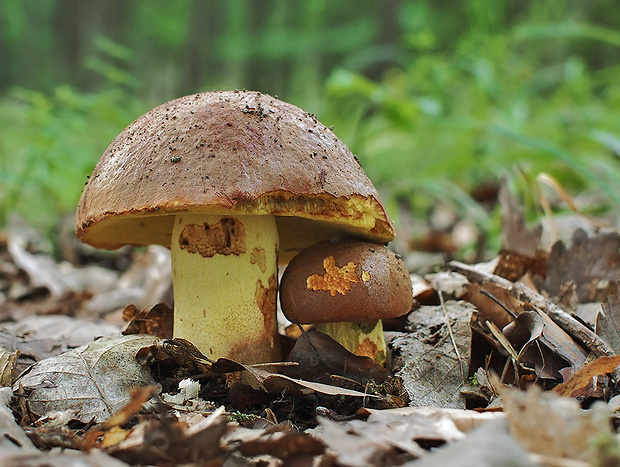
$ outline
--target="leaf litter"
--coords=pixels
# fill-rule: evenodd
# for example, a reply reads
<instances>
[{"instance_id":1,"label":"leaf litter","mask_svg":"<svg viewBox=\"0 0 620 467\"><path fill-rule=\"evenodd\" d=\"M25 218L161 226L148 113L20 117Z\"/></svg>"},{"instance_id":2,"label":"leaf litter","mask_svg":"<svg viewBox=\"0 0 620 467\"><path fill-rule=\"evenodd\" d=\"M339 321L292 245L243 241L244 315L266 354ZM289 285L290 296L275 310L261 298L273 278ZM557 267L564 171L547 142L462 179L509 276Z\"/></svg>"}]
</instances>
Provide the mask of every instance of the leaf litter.
<instances>
[{"instance_id":1,"label":"leaf litter","mask_svg":"<svg viewBox=\"0 0 620 467\"><path fill-rule=\"evenodd\" d=\"M451 261L444 270L422 277L413 275L415 308L407 317L385 324L391 354L386 368L351 354L323 334L308 329L289 336L287 361L266 365L249 365L224 359L210 361L189 342L172 338L170 286L166 256L158 249L135 253L135 259L120 268L54 262L22 238L6 237L0 242L0 343L5 347L0 353L4 422L0 460L3 465L76 465L275 465L298 463L321 465L402 465L407 463L457 465L559 465L612 464L620 459L614 420L618 406L618 367L620 295L620 235L611 229L576 230L569 242L557 242L545 250L539 227L528 228L521 208L504 185L499 196L503 211L502 250L494 261L470 265ZM592 311L586 320L580 313L587 306Z\"/></svg>"}]
</instances>

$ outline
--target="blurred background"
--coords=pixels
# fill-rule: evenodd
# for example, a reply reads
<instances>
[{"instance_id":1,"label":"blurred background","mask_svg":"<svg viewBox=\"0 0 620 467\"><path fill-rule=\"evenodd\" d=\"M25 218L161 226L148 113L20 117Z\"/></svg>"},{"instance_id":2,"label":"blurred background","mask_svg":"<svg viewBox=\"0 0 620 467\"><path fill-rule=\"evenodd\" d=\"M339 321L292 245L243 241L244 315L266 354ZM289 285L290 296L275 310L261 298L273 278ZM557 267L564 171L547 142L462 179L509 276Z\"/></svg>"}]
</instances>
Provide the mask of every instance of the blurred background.
<instances>
[{"instance_id":1,"label":"blurred background","mask_svg":"<svg viewBox=\"0 0 620 467\"><path fill-rule=\"evenodd\" d=\"M0 0L0 229L16 214L53 239L63 219L71 219L86 178L111 140L130 122L159 103L194 92L222 89L250 89L269 93L312 112L351 148L382 195L397 226L401 248L427 248L473 258L474 252L496 247L500 227L496 198L499 180L503 178L521 196L530 220L541 215L541 196L548 198L559 212L567 207L557 192L537 185L539 173L551 174L587 214L605 216L617 209L620 197L620 12L614 0L487 1L483 0L366 0L344 1L231 0L223 1L189 0ZM430 232L451 231L447 246ZM463 226L460 240L451 234Z\"/></svg>"}]
</instances>

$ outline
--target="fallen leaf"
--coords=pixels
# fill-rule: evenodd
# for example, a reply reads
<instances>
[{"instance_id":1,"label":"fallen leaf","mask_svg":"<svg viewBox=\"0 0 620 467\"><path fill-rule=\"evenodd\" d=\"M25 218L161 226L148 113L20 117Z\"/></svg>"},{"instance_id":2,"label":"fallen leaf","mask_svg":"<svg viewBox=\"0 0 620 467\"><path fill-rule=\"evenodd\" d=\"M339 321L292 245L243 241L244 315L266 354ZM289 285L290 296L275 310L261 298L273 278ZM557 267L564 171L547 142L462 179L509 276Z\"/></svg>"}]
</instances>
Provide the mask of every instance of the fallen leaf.
<instances>
[{"instance_id":1,"label":"fallen leaf","mask_svg":"<svg viewBox=\"0 0 620 467\"><path fill-rule=\"evenodd\" d=\"M173 320L173 311L166 303L160 303L140 310L134 305L128 305L123 312L123 320L129 323L121 333L125 335L134 334L144 334L153 335L165 339L172 338Z\"/></svg>"},{"instance_id":2,"label":"fallen leaf","mask_svg":"<svg viewBox=\"0 0 620 467\"><path fill-rule=\"evenodd\" d=\"M539 286L551 296L558 296L564 283L573 282L576 287L576 292L580 303L597 302L603 302L609 294L617 290L620 286L620 233L612 231L602 231L589 235L583 230L579 229L574 232L569 248L561 241L556 242L551 249L547 267L547 277Z\"/></svg>"},{"instance_id":3,"label":"fallen leaf","mask_svg":"<svg viewBox=\"0 0 620 467\"><path fill-rule=\"evenodd\" d=\"M69 410L73 412L75 419L85 422L92 420L102 422L130 401L130 392L132 388L140 386L153 386L157 385L147 368L137 362L135 356L141 348L153 345L157 338L151 336L133 335L125 336L105 337L60 355L43 360L33 365L17 379L13 387L15 391L25 394L30 408L35 414L43 415L49 412Z\"/></svg>"},{"instance_id":4,"label":"fallen leaf","mask_svg":"<svg viewBox=\"0 0 620 467\"><path fill-rule=\"evenodd\" d=\"M620 364L620 356L602 356L585 365L572 375L568 380L554 388L552 391L561 396L571 397L576 398L584 396L590 383L595 376L602 376L613 372Z\"/></svg>"},{"instance_id":5,"label":"fallen leaf","mask_svg":"<svg viewBox=\"0 0 620 467\"><path fill-rule=\"evenodd\" d=\"M389 371L370 358L357 356L350 352L328 335L317 331L312 330L304 333L297 339L288 359L299 364L294 366L283 367L281 372L293 378L315 381L330 375L339 375L356 381L362 385L367 384L371 379L380 384L390 375Z\"/></svg>"},{"instance_id":6,"label":"fallen leaf","mask_svg":"<svg viewBox=\"0 0 620 467\"><path fill-rule=\"evenodd\" d=\"M537 250L533 256L525 255L519 253L515 251L502 249L499 254L498 262L496 267L494 273L511 281L515 281L519 280L524 276L528 274L544 278L546 274L546 268L549 255L541 250Z\"/></svg>"},{"instance_id":7,"label":"fallen leaf","mask_svg":"<svg viewBox=\"0 0 620 467\"><path fill-rule=\"evenodd\" d=\"M11 386L13 379L13 375L15 364L18 354L17 352L8 352L5 348L0 347L0 386L4 387Z\"/></svg>"},{"instance_id":8,"label":"fallen leaf","mask_svg":"<svg viewBox=\"0 0 620 467\"><path fill-rule=\"evenodd\" d=\"M254 388L274 394L280 394L287 393L298 396L311 394L316 392L327 395L336 396L348 396L380 399L380 396L321 383L291 378L285 375L270 372L254 366L239 364L247 373L251 377L244 381ZM227 359L219 359L213 366L213 371L217 371L217 364Z\"/></svg>"},{"instance_id":9,"label":"fallen leaf","mask_svg":"<svg viewBox=\"0 0 620 467\"><path fill-rule=\"evenodd\" d=\"M81 290L81 286L79 276L59 271L59 266L51 257L41 254L33 254L28 251L17 241L8 241L8 250L15 264L29 276L32 288L41 288L46 289L53 298L58 298L68 291Z\"/></svg>"},{"instance_id":10,"label":"fallen leaf","mask_svg":"<svg viewBox=\"0 0 620 467\"><path fill-rule=\"evenodd\" d=\"M151 346L145 347L138 352L137 357L139 362L147 362L152 359L158 362L175 365L195 371L199 373L206 373L211 371L211 366L213 362L201 352L196 346L186 339L177 338L171 339L159 339ZM242 371L240 370L230 370L233 371Z\"/></svg>"},{"instance_id":11,"label":"fallen leaf","mask_svg":"<svg viewBox=\"0 0 620 467\"><path fill-rule=\"evenodd\" d=\"M471 330L469 324L474 308L470 303L463 301L445 301L446 313L441 306L423 306L411 313L408 318L409 333L395 333L389 344L394 356L393 366L400 369L395 375L402 379L410 399L410 405L465 408L465 401L460 392L468 377L471 343Z\"/></svg>"},{"instance_id":12,"label":"fallen leaf","mask_svg":"<svg viewBox=\"0 0 620 467\"><path fill-rule=\"evenodd\" d=\"M312 430L312 434L320 440L335 453L338 465L360 466L365 465L399 465L416 459L425 455L428 448L435 447L464 438L467 431L490 421L504 417L501 413L480 413L469 411L428 407L407 407L398 409L384 410L362 409L358 412L358 416L367 416L366 420L354 420L343 422L336 422L320 417L318 428Z\"/></svg>"},{"instance_id":13,"label":"fallen leaf","mask_svg":"<svg viewBox=\"0 0 620 467\"><path fill-rule=\"evenodd\" d=\"M616 354L620 354L620 290L614 294L608 295L606 303L602 304L601 311L597 314L596 323L596 333L602 337Z\"/></svg>"},{"instance_id":14,"label":"fallen leaf","mask_svg":"<svg viewBox=\"0 0 620 467\"><path fill-rule=\"evenodd\" d=\"M88 453L67 449L68 450L45 452L38 451L32 452L23 452L13 453L0 451L0 465L7 467L114 467L128 467L128 464L97 450L94 450Z\"/></svg>"},{"instance_id":15,"label":"fallen leaf","mask_svg":"<svg viewBox=\"0 0 620 467\"><path fill-rule=\"evenodd\" d=\"M531 460L526 450L509 433L506 421L502 418L484 424L468 433L467 437L434 449L415 463L415 467L458 466L494 467L500 466L509 467L539 467L544 464ZM564 464L547 464L560 466Z\"/></svg>"},{"instance_id":16,"label":"fallen leaf","mask_svg":"<svg viewBox=\"0 0 620 467\"><path fill-rule=\"evenodd\" d=\"M115 457L132 465L179 465L183 464L200 465L211 465L209 462L225 454L219 442L229 427L223 414L225 410L221 407L207 417L202 417L200 421L189 426L167 417L162 417L142 422L136 426L125 440L106 451ZM222 465L217 460L213 465Z\"/></svg>"},{"instance_id":17,"label":"fallen leaf","mask_svg":"<svg viewBox=\"0 0 620 467\"><path fill-rule=\"evenodd\" d=\"M501 207L502 221L502 249L506 251L511 251L516 253L520 257L525 257L534 258L538 249L539 250L542 227L539 225L529 230L526 224L524 210L510 191L505 179L501 182L498 196Z\"/></svg>"},{"instance_id":18,"label":"fallen leaf","mask_svg":"<svg viewBox=\"0 0 620 467\"><path fill-rule=\"evenodd\" d=\"M609 412L604 404L595 404L588 410L582 410L576 400L560 396L550 391L544 392L534 384L526 392L507 388L500 389L504 410L512 434L529 452L554 457L562 457L574 460L586 461L591 465L618 465L597 463L598 455L602 455L602 450L597 450L597 445L602 446L605 442L610 452L618 452L620 446L612 430Z\"/></svg>"},{"instance_id":19,"label":"fallen leaf","mask_svg":"<svg viewBox=\"0 0 620 467\"><path fill-rule=\"evenodd\" d=\"M529 368L534 368L538 377L549 379L560 379L564 380L569 377L583 365L587 357L587 352L581 347L564 331L544 313L537 310L525 311L518 315L514 322L504 328L503 332L515 349L519 351L517 362ZM559 371L567 367L571 368L570 371Z\"/></svg>"},{"instance_id":20,"label":"fallen leaf","mask_svg":"<svg viewBox=\"0 0 620 467\"><path fill-rule=\"evenodd\" d=\"M340 396L369 397L381 399L381 396L361 392L326 384L288 377L283 374L273 373L264 369L264 367L272 367L277 368L283 364L274 363L255 365L247 365L225 358L220 358L213 363L196 348L191 342L178 338L159 341L148 348L148 353L157 360L177 364L182 367L199 370L203 372L226 373L245 372L245 383L258 390L274 394L280 394L287 392L296 395L306 395L316 392L327 395ZM147 359L144 348L138 356L139 360Z\"/></svg>"},{"instance_id":21,"label":"fallen leaf","mask_svg":"<svg viewBox=\"0 0 620 467\"><path fill-rule=\"evenodd\" d=\"M130 399L125 406L113 414L108 419L101 423L90 428L85 435L83 449L88 450L92 449L97 443L98 438L108 434L113 430L128 422L132 416L139 412L143 405L146 402L159 392L160 388L153 386L144 386L131 389L130 394ZM110 447L112 440L108 439L103 442ZM116 440L119 437L116 432L112 434ZM117 441L122 441L123 437Z\"/></svg>"},{"instance_id":22,"label":"fallen leaf","mask_svg":"<svg viewBox=\"0 0 620 467\"><path fill-rule=\"evenodd\" d=\"M513 317L505 310L516 310L522 303L512 296L508 291L489 283L481 285L474 283L470 283L467 288L467 294L465 299L474 305L478 311L476 318L481 323L488 321L492 322L501 329L513 321Z\"/></svg>"},{"instance_id":23,"label":"fallen leaf","mask_svg":"<svg viewBox=\"0 0 620 467\"><path fill-rule=\"evenodd\" d=\"M32 364L43 359L58 355L71 349L92 342L96 337L118 335L119 326L101 322L94 322L79 318L61 315L40 316L36 315L31 315L14 322L0 323L0 345L9 351L19 353L15 366L15 373L19 374Z\"/></svg>"},{"instance_id":24,"label":"fallen leaf","mask_svg":"<svg viewBox=\"0 0 620 467\"><path fill-rule=\"evenodd\" d=\"M301 458L310 458L324 453L325 447L317 438L297 430L289 423L283 423L278 425L261 430L253 430L258 431L258 435L238 442L238 451L245 456L249 457L267 455L273 457L281 462L290 462L297 461ZM228 437L227 442L233 441L234 437Z\"/></svg>"},{"instance_id":25,"label":"fallen leaf","mask_svg":"<svg viewBox=\"0 0 620 467\"><path fill-rule=\"evenodd\" d=\"M435 273L428 274L424 277L430 284L435 291L446 294L445 295L459 299L465 296L469 282L465 276L456 272L448 271L443 271Z\"/></svg>"},{"instance_id":26,"label":"fallen leaf","mask_svg":"<svg viewBox=\"0 0 620 467\"><path fill-rule=\"evenodd\" d=\"M9 408L9 404L13 396L12 388L6 387L0 388L0 465L7 465L2 462L2 453L13 452L34 451L36 448L24 431L15 421L13 414Z\"/></svg>"}]
</instances>

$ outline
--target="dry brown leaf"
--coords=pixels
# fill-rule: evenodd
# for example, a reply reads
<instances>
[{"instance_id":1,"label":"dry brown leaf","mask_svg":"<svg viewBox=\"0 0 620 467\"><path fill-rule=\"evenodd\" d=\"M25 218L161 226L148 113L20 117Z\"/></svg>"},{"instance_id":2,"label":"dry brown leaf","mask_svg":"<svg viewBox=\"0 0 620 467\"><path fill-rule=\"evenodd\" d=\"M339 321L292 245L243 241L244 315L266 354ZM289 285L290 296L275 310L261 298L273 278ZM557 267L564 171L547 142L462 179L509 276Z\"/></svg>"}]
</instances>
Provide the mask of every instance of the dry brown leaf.
<instances>
[{"instance_id":1,"label":"dry brown leaf","mask_svg":"<svg viewBox=\"0 0 620 467\"><path fill-rule=\"evenodd\" d=\"M316 392L327 395L336 396L346 396L382 399L380 396L321 383L291 378L285 375L270 372L256 366L237 364L245 370L246 374L250 378L244 378L244 382L254 388L260 390L274 394L280 394L287 393L298 396L311 394ZM229 360L223 359L219 359L213 366L213 371L217 371L219 363L236 363Z\"/></svg>"},{"instance_id":2,"label":"dry brown leaf","mask_svg":"<svg viewBox=\"0 0 620 467\"><path fill-rule=\"evenodd\" d=\"M527 229L525 218L524 211L510 191L505 180L502 180L499 192L499 199L502 210L502 250L507 251L511 251L522 257L536 258L536 252L539 248L542 229L540 225L532 229Z\"/></svg>"},{"instance_id":3,"label":"dry brown leaf","mask_svg":"<svg viewBox=\"0 0 620 467\"><path fill-rule=\"evenodd\" d=\"M43 415L53 411L71 411L76 419L85 422L92 420L102 422L130 401L130 390L137 386L157 386L148 369L136 361L136 354L141 348L153 345L157 338L152 336L134 335L102 338L91 343L60 355L43 360L32 366L17 379L14 385L14 391L24 391L30 408L35 414Z\"/></svg>"},{"instance_id":4,"label":"dry brown leaf","mask_svg":"<svg viewBox=\"0 0 620 467\"><path fill-rule=\"evenodd\" d=\"M12 385L14 369L16 360L19 352L9 352L1 346L0 348L0 386L5 387Z\"/></svg>"},{"instance_id":5,"label":"dry brown leaf","mask_svg":"<svg viewBox=\"0 0 620 467\"><path fill-rule=\"evenodd\" d=\"M83 449L89 450L96 446L99 438L105 435L112 434L102 441L108 447L112 445L112 437L117 443L125 439L120 432L111 430L120 428L121 425L128 422L132 416L139 412L143 405L146 402L159 392L160 388L153 386L145 386L143 387L135 387L130 392L130 399L125 406L113 414L108 419L101 423L90 428L85 434L84 439Z\"/></svg>"},{"instance_id":6,"label":"dry brown leaf","mask_svg":"<svg viewBox=\"0 0 620 467\"><path fill-rule=\"evenodd\" d=\"M173 322L173 311L166 303L160 303L153 306L140 310L134 305L128 305L123 312L123 320L128 323L122 334L126 335L133 334L144 334L153 335L164 339L168 339L172 338Z\"/></svg>"},{"instance_id":7,"label":"dry brown leaf","mask_svg":"<svg viewBox=\"0 0 620 467\"><path fill-rule=\"evenodd\" d=\"M516 318L514 322L504 328L503 332L515 348L519 350L518 363L535 369L536 375L542 378L551 379L568 378L583 365L587 357L587 352L545 314L537 310L523 312ZM559 371L567 367L571 368L570 371Z\"/></svg>"},{"instance_id":8,"label":"dry brown leaf","mask_svg":"<svg viewBox=\"0 0 620 467\"><path fill-rule=\"evenodd\" d=\"M13 395L11 388L3 387L0 390L0 465L2 465L2 457L1 453L31 450L35 451L35 447L24 431L15 421L13 414L9 408L9 405Z\"/></svg>"},{"instance_id":9,"label":"dry brown leaf","mask_svg":"<svg viewBox=\"0 0 620 467\"><path fill-rule=\"evenodd\" d=\"M496 267L494 273L513 282L519 280L525 275L537 276L543 278L545 277L548 257L547 253L541 250L536 250L533 256L525 255L509 250L502 250L499 255L498 262Z\"/></svg>"},{"instance_id":10,"label":"dry brown leaf","mask_svg":"<svg viewBox=\"0 0 620 467\"><path fill-rule=\"evenodd\" d=\"M616 354L620 354L620 289L619 291L608 296L606 302L601 305L602 310L598 314L596 320L596 333L602 337Z\"/></svg>"},{"instance_id":11,"label":"dry brown leaf","mask_svg":"<svg viewBox=\"0 0 620 467\"><path fill-rule=\"evenodd\" d=\"M211 371L217 373L231 373L244 372L244 383L258 390L274 394L290 393L296 395L310 394L316 392L327 395L340 396L369 397L379 399L382 397L335 386L289 377L285 375L271 372L264 369L266 367L277 368L283 365L282 363L275 363L256 365L247 365L222 357L212 364L191 342L177 338L160 341L149 347L147 351L144 348L138 357L141 361L146 358L147 352L157 360L175 364L187 368L197 369L203 372Z\"/></svg>"},{"instance_id":12,"label":"dry brown leaf","mask_svg":"<svg viewBox=\"0 0 620 467\"><path fill-rule=\"evenodd\" d=\"M282 368L281 372L293 378L315 381L330 375L339 375L356 381L362 385L367 384L371 379L378 383L383 383L390 374L389 371L370 358L357 356L350 352L329 336L317 331L307 331L298 338L289 356L289 361L297 362L298 365Z\"/></svg>"},{"instance_id":13,"label":"dry brown leaf","mask_svg":"<svg viewBox=\"0 0 620 467\"><path fill-rule=\"evenodd\" d=\"M603 302L610 293L614 293L620 286L620 233L612 231L602 231L591 235L580 229L574 232L569 248L561 241L556 242L551 250L547 266L547 275L545 280L540 286L552 296L558 296L562 290L563 284L573 281L576 287L576 292L580 303Z\"/></svg>"},{"instance_id":14,"label":"dry brown leaf","mask_svg":"<svg viewBox=\"0 0 620 467\"><path fill-rule=\"evenodd\" d=\"M252 430L259 431L258 436L241 441L238 447L238 451L245 456L250 457L266 455L273 457L281 462L292 462L292 460L298 461L303 458L308 459L324 453L325 447L318 439L305 433L302 433L297 430L289 423L283 423L278 425L261 430Z\"/></svg>"},{"instance_id":15,"label":"dry brown leaf","mask_svg":"<svg viewBox=\"0 0 620 467\"><path fill-rule=\"evenodd\" d=\"M210 460L215 462L211 465L222 465L216 459L224 454L220 441L229 427L223 415L223 406L205 418L201 416L201 421L188 426L166 416L145 421L137 425L125 440L107 451L115 457L132 465L209 465Z\"/></svg>"},{"instance_id":16,"label":"dry brown leaf","mask_svg":"<svg viewBox=\"0 0 620 467\"><path fill-rule=\"evenodd\" d=\"M411 332L395 334L389 344L395 356L393 366L400 369L395 376L402 378L412 405L423 405L443 407L465 408L465 401L460 392L468 377L471 343L470 319L475 307L469 303L464 301L446 301L446 313L441 306L424 306L412 312L408 318L408 327Z\"/></svg>"},{"instance_id":17,"label":"dry brown leaf","mask_svg":"<svg viewBox=\"0 0 620 467\"><path fill-rule=\"evenodd\" d=\"M511 314L505 310L516 310L522 303L512 296L508 291L489 283L482 285L474 283L470 283L467 288L467 294L465 299L474 305L478 311L476 318L482 323L489 321L493 322L500 329L509 324L513 319Z\"/></svg>"},{"instance_id":18,"label":"dry brown leaf","mask_svg":"<svg viewBox=\"0 0 620 467\"><path fill-rule=\"evenodd\" d=\"M620 356L602 356L585 365L572 375L568 380L554 388L553 391L558 395L575 398L584 396L593 378L611 373L620 365Z\"/></svg>"}]
</instances>

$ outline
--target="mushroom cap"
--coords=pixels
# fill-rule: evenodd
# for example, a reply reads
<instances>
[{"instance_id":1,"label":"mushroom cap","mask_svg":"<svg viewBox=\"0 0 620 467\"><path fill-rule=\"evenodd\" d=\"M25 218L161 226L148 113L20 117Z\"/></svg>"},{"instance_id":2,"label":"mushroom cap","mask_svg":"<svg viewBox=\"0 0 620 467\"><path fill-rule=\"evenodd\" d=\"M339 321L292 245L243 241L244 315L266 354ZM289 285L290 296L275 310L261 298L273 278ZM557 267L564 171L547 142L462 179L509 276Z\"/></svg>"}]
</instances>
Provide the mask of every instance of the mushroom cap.
<instances>
[{"instance_id":1,"label":"mushroom cap","mask_svg":"<svg viewBox=\"0 0 620 467\"><path fill-rule=\"evenodd\" d=\"M381 245L355 239L345 239L334 242L328 241L320 242L304 250L292 259L282 277L280 288L280 299L282 310L288 319L302 324L357 321L373 321L401 316L409 312L412 308L413 300L411 280L405 264L396 254Z\"/></svg>"},{"instance_id":2,"label":"mushroom cap","mask_svg":"<svg viewBox=\"0 0 620 467\"><path fill-rule=\"evenodd\" d=\"M113 249L126 245L160 244L169 247L174 216L179 213L275 215L280 237L280 256L287 260L302 249L318 241L338 235L356 236L379 242L388 242L394 238L393 228L375 189L351 151L327 128L312 115L292 105L265 94L245 91L202 92L180 98L157 107L134 121L109 145L96 166L83 192L76 215L76 232L80 240L95 247Z\"/></svg>"}]
</instances>

